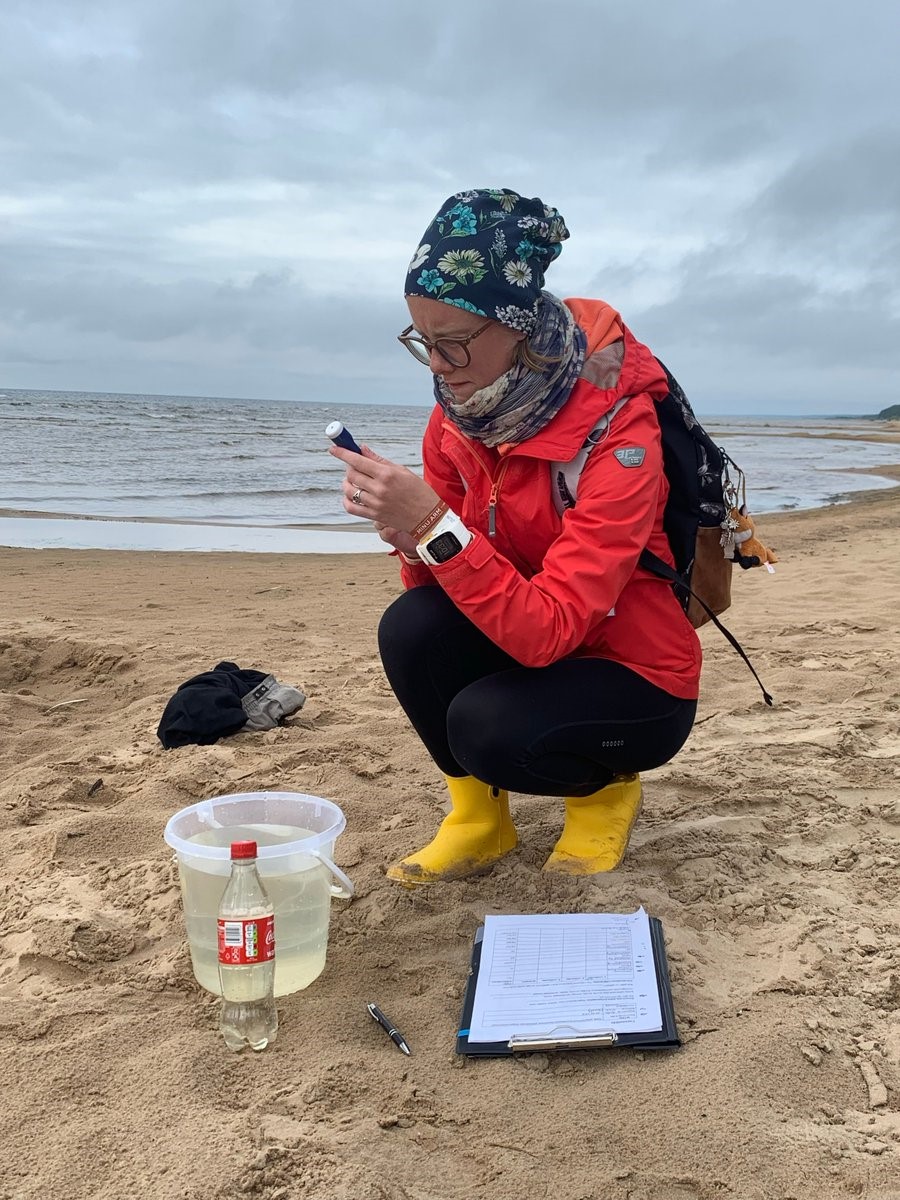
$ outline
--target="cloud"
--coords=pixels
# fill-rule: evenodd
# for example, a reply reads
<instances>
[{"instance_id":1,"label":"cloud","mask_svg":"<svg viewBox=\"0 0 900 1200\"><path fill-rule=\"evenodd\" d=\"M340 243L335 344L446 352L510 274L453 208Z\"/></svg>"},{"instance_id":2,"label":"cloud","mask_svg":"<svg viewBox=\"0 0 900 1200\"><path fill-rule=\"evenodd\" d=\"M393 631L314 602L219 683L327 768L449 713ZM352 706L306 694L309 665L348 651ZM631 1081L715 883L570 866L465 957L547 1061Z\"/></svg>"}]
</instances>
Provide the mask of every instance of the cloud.
<instances>
[{"instance_id":1,"label":"cloud","mask_svg":"<svg viewBox=\"0 0 900 1200\"><path fill-rule=\"evenodd\" d=\"M196 4L151 0L10 0L0 50L5 170L0 186L0 385L290 397L359 388L374 400L430 399L427 376L413 374L393 340L405 317L400 285L408 256L443 197L468 186L512 186L560 207L573 234L547 283L561 294L599 294L619 306L633 328L682 364L685 387L736 410L765 387L783 409L816 404L819 411L869 410L869 396L852 394L845 381L862 369L878 393L896 393L900 185L900 88L894 62L900 11L890 0L860 0L852 12L831 0L808 6L649 0L628 8L601 0L563 0L557 5L460 0L449 10L392 0L383 4L299 5L290 0Z\"/></svg>"}]
</instances>

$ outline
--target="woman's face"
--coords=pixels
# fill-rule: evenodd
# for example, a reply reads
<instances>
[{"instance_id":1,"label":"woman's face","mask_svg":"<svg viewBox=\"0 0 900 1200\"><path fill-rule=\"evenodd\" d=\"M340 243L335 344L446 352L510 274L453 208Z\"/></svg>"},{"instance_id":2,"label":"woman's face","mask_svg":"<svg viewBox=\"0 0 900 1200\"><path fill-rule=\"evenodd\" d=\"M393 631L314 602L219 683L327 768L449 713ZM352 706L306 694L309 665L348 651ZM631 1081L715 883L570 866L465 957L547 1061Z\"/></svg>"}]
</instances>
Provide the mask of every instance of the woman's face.
<instances>
[{"instance_id":1,"label":"woman's face","mask_svg":"<svg viewBox=\"0 0 900 1200\"><path fill-rule=\"evenodd\" d=\"M433 374L442 376L457 402L468 400L475 392L491 384L512 367L517 345L526 336L520 331L515 331L494 320L489 320L487 328L467 345L471 361L465 367L457 367L442 357L437 349L431 350L430 367ZM411 318L416 330L431 343L443 338L464 338L486 325L485 317L425 297L409 296L407 302Z\"/></svg>"}]
</instances>

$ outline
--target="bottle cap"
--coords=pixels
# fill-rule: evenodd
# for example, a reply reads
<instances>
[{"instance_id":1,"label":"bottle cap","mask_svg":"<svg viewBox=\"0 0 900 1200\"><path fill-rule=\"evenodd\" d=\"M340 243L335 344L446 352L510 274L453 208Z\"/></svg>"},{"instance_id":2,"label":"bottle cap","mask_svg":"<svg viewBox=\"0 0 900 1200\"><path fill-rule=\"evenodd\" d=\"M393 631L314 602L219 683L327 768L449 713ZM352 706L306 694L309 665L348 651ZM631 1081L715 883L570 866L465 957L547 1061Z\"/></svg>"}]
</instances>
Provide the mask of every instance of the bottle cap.
<instances>
[{"instance_id":1,"label":"bottle cap","mask_svg":"<svg viewBox=\"0 0 900 1200\"><path fill-rule=\"evenodd\" d=\"M325 429L325 434L330 438L334 438L338 436L343 432L344 428L343 424L340 421L334 420L327 425Z\"/></svg>"},{"instance_id":2,"label":"bottle cap","mask_svg":"<svg viewBox=\"0 0 900 1200\"><path fill-rule=\"evenodd\" d=\"M257 843L254 841L236 841L231 844L231 859L234 860L257 858Z\"/></svg>"}]
</instances>

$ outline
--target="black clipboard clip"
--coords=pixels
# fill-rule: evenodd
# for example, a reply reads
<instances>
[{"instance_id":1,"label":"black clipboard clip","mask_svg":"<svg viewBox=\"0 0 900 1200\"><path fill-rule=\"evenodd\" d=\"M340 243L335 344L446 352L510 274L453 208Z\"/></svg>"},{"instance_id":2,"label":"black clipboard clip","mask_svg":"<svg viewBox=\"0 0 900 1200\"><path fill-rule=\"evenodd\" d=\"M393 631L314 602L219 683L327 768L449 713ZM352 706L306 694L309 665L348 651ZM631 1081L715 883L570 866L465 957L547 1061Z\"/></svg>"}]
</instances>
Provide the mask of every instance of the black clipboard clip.
<instances>
[{"instance_id":1,"label":"black clipboard clip","mask_svg":"<svg viewBox=\"0 0 900 1200\"><path fill-rule=\"evenodd\" d=\"M618 1034L612 1031L583 1034L574 1033L564 1034L552 1030L550 1034L535 1036L512 1036L508 1042L508 1048L511 1053L521 1052L552 1051L597 1048L614 1046L618 1040Z\"/></svg>"}]
</instances>

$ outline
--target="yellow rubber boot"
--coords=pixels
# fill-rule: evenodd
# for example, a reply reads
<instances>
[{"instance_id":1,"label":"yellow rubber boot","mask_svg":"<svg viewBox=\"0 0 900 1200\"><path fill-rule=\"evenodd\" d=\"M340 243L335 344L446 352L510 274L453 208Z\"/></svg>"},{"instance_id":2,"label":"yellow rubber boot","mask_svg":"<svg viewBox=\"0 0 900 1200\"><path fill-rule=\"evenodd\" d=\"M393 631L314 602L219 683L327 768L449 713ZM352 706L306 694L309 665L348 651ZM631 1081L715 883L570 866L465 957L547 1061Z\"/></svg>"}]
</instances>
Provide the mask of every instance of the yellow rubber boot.
<instances>
[{"instance_id":1,"label":"yellow rubber boot","mask_svg":"<svg viewBox=\"0 0 900 1200\"><path fill-rule=\"evenodd\" d=\"M620 864L627 848L631 832L640 810L642 794L639 774L617 776L604 788L586 797L567 797L565 822L562 834L543 869L547 871L579 876L611 871Z\"/></svg>"},{"instance_id":2,"label":"yellow rubber boot","mask_svg":"<svg viewBox=\"0 0 900 1200\"><path fill-rule=\"evenodd\" d=\"M388 868L387 877L408 886L461 878L487 870L497 861L516 847L518 838L509 813L508 792L469 777L445 777L451 800L451 811L445 818L433 840L422 849Z\"/></svg>"}]
</instances>

